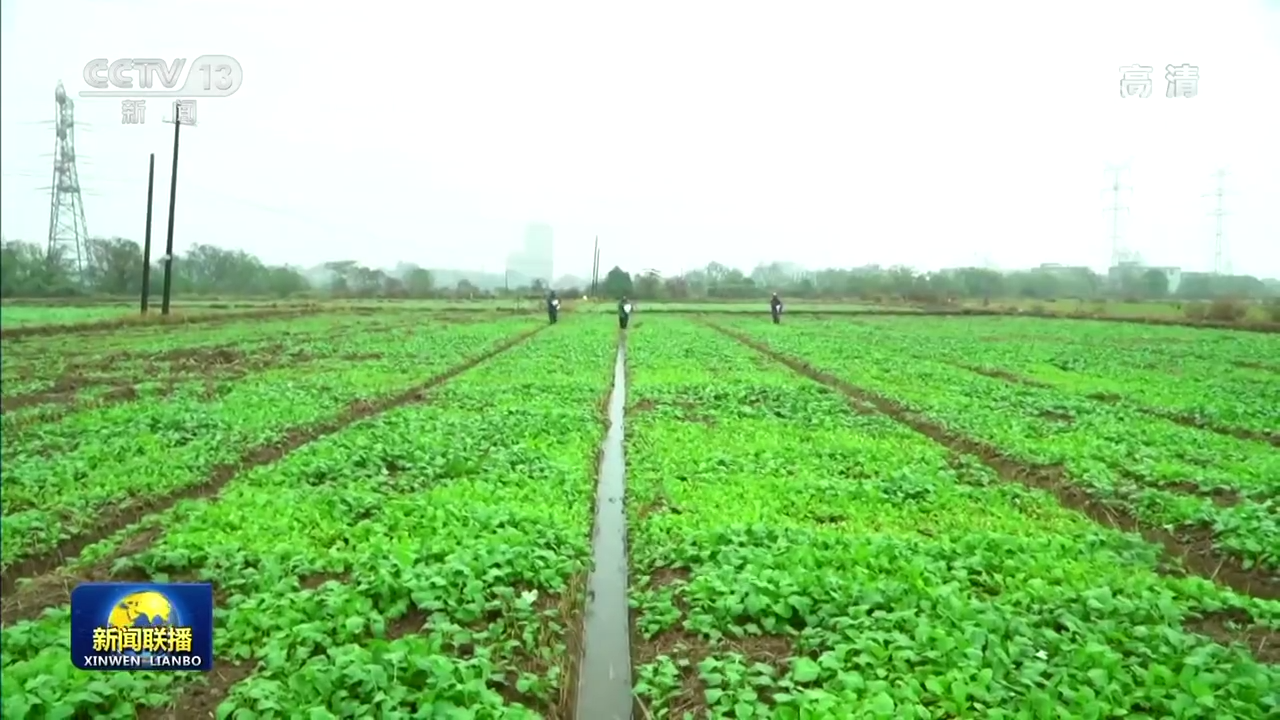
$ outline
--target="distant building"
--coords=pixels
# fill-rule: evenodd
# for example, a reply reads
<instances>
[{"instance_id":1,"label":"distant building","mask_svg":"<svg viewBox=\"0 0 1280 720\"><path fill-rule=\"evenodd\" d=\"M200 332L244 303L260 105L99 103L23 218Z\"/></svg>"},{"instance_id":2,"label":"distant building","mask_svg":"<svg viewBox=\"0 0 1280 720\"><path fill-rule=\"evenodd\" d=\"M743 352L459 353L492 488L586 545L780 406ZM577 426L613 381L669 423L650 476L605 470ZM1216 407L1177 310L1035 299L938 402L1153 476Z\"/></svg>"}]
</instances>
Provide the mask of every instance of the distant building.
<instances>
[{"instance_id":1,"label":"distant building","mask_svg":"<svg viewBox=\"0 0 1280 720\"><path fill-rule=\"evenodd\" d=\"M1108 283L1114 287L1124 286L1126 280L1132 281L1153 270L1161 272L1166 277L1168 293L1175 293L1181 285L1183 280L1183 274L1181 268L1168 266L1158 267L1146 266L1140 261L1123 261L1109 268L1107 277Z\"/></svg>"},{"instance_id":2,"label":"distant building","mask_svg":"<svg viewBox=\"0 0 1280 720\"><path fill-rule=\"evenodd\" d=\"M1176 293L1182 282L1182 270L1178 267L1154 267L1147 270L1156 270L1162 272L1165 276L1167 280L1167 292L1171 294Z\"/></svg>"},{"instance_id":3,"label":"distant building","mask_svg":"<svg viewBox=\"0 0 1280 720\"><path fill-rule=\"evenodd\" d=\"M1037 271L1054 275L1060 277L1065 277L1086 275L1092 272L1091 268L1084 266L1069 266L1056 263L1042 263L1037 269Z\"/></svg>"},{"instance_id":4,"label":"distant building","mask_svg":"<svg viewBox=\"0 0 1280 720\"><path fill-rule=\"evenodd\" d=\"M526 229L523 250L509 255L507 262L507 271L511 275L530 282L538 280L549 287L553 279L553 232L550 226L542 224L531 224Z\"/></svg>"}]
</instances>

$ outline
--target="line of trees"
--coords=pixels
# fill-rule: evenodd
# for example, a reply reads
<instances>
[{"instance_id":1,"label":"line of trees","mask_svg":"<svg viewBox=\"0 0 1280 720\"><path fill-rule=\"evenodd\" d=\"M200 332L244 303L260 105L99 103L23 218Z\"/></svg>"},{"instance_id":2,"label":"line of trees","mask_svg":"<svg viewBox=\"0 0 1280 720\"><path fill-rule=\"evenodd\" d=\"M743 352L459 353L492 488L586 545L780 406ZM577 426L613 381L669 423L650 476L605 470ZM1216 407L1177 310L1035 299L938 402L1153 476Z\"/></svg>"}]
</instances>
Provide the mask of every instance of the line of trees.
<instances>
[{"instance_id":1,"label":"line of trees","mask_svg":"<svg viewBox=\"0 0 1280 720\"><path fill-rule=\"evenodd\" d=\"M630 273L616 266L607 272L602 283L602 293L610 297L626 296L641 299L754 299L767 297L772 291L797 299L837 298L888 299L937 304L963 299L1019 298L1031 300L1052 300L1057 298L1148 300L1206 300L1230 298L1244 300L1280 297L1280 284L1265 282L1251 276L1218 276L1206 273L1183 273L1176 287L1171 288L1169 275L1161 270L1137 267L1125 269L1110 279L1085 268L1052 268L1007 272L981 268L962 268L933 272L919 272L904 266L885 268L875 266L851 269L826 269L814 272L795 272L782 263L761 264L749 273L714 262L701 269L666 278L652 272Z\"/></svg>"},{"instance_id":2,"label":"line of trees","mask_svg":"<svg viewBox=\"0 0 1280 720\"><path fill-rule=\"evenodd\" d=\"M96 238L87 241L84 251L87 268L83 282L78 281L74 257L57 250L51 255L43 246L21 241L0 241L0 294L4 297L72 297L80 295L141 295L143 254L138 242L121 238ZM312 287L303 273L290 267L266 265L250 253L197 244L187 253L174 256L172 287L174 295L231 295L287 297L308 291ZM150 276L151 294L159 299L163 281L163 262L153 262Z\"/></svg>"},{"instance_id":3,"label":"line of trees","mask_svg":"<svg viewBox=\"0 0 1280 720\"><path fill-rule=\"evenodd\" d=\"M784 263L761 264L748 273L714 261L699 269L666 278L652 271L630 273L615 265L604 277L599 288L601 296L680 300L727 300L763 298L773 291L795 299L852 298L941 303L962 299L1015 298L1049 300L1058 298L1152 300L1167 299L1206 300L1225 298L1248 300L1280 296L1280 286L1249 276L1217 276L1205 273L1184 273L1173 289L1164 271L1135 267L1108 278L1083 268L1054 268L1009 272L976 267L924 273L903 266L800 271ZM339 297L475 297L540 294L547 290L540 281L524 287L483 289L464 278L447 287L439 287L431 270L402 262L391 270L373 269L351 260L329 262L309 270L285 265L267 265L251 253L198 244L174 259L173 293L177 296L267 296L285 298L320 294ZM23 241L0 241L0 294L4 297L71 297L79 295L127 296L140 294L142 279L142 248L134 241L121 238L96 238L86 243L87 269L83 283L77 280L73 259L50 254L41 246ZM158 296L163 280L162 263L156 262L151 273L152 293ZM558 287L565 296L583 295L584 288Z\"/></svg>"}]
</instances>

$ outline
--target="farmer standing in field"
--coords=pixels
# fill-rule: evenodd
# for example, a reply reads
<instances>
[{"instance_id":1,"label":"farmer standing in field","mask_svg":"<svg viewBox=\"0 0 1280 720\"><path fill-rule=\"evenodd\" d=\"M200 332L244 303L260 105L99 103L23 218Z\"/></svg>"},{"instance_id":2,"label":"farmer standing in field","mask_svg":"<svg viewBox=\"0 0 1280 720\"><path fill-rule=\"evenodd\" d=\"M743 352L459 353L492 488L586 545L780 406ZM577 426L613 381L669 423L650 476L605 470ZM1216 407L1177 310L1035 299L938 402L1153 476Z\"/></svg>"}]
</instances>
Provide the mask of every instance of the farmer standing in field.
<instances>
[{"instance_id":1,"label":"farmer standing in field","mask_svg":"<svg viewBox=\"0 0 1280 720\"><path fill-rule=\"evenodd\" d=\"M770 301L770 305L772 318L774 324L779 324L783 306L782 302L779 297L778 293L774 292Z\"/></svg>"},{"instance_id":2,"label":"farmer standing in field","mask_svg":"<svg viewBox=\"0 0 1280 720\"><path fill-rule=\"evenodd\" d=\"M627 297L623 296L619 302L618 307L619 327L624 330L627 329L630 315L632 311L633 307Z\"/></svg>"},{"instance_id":3,"label":"farmer standing in field","mask_svg":"<svg viewBox=\"0 0 1280 720\"><path fill-rule=\"evenodd\" d=\"M558 317L558 312L560 305L560 301L557 296L556 292L553 289L549 294L547 300L547 310L550 324L556 324Z\"/></svg>"}]
</instances>

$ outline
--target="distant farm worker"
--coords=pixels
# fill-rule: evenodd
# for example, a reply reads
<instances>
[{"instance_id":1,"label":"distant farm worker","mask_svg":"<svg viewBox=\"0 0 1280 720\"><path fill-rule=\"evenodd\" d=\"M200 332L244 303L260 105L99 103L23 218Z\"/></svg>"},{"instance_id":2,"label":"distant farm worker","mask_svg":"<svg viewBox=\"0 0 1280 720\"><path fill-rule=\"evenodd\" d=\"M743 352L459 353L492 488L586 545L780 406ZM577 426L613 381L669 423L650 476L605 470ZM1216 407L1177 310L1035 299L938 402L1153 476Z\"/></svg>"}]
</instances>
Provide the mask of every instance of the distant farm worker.
<instances>
[{"instance_id":1,"label":"distant farm worker","mask_svg":"<svg viewBox=\"0 0 1280 720\"><path fill-rule=\"evenodd\" d=\"M550 324L556 324L558 317L558 311L560 307L560 301L555 291L553 289L549 294L546 301L547 305L547 310Z\"/></svg>"},{"instance_id":2,"label":"distant farm worker","mask_svg":"<svg viewBox=\"0 0 1280 720\"><path fill-rule=\"evenodd\" d=\"M774 324L779 324L781 315L783 310L783 305L777 293L773 293L770 301L770 305L772 318Z\"/></svg>"},{"instance_id":3,"label":"distant farm worker","mask_svg":"<svg viewBox=\"0 0 1280 720\"><path fill-rule=\"evenodd\" d=\"M623 296L619 302L618 307L618 311L619 325L620 329L627 329L630 315L633 309L632 304L627 297Z\"/></svg>"}]
</instances>

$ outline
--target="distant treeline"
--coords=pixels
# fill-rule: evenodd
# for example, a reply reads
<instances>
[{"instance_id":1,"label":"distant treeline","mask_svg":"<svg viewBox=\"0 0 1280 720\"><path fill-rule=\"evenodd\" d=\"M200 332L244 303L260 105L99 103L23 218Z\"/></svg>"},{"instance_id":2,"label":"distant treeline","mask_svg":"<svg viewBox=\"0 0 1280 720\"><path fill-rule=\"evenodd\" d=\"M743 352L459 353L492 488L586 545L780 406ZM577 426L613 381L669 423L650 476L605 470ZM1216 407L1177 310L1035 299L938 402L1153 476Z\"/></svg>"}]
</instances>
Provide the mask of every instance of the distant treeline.
<instances>
[{"instance_id":1,"label":"distant treeline","mask_svg":"<svg viewBox=\"0 0 1280 720\"><path fill-rule=\"evenodd\" d=\"M1280 296L1280 287L1250 276L1219 276L1197 273L1183 273L1177 287L1170 289L1170 279L1163 271L1143 268L1126 269L1110 279L1084 268L1059 268L1005 272L981 268L962 268L924 273L902 266L883 268L876 266L794 273L778 262L759 266L749 273L715 262L702 269L667 278L645 273L631 274L615 266L601 282L604 296L626 295L640 299L651 298L693 299L700 298L737 299L762 298L775 291L792 298L857 298L876 301L899 300L927 304L939 304L962 299L1019 298L1050 300L1059 298L1148 300L1169 299L1208 300L1227 298L1247 300Z\"/></svg>"},{"instance_id":2,"label":"distant treeline","mask_svg":"<svg viewBox=\"0 0 1280 720\"><path fill-rule=\"evenodd\" d=\"M836 269L800 272L783 263L761 264L749 273L714 261L704 268L665 278L651 272L630 273L615 265L599 282L597 296L681 300L762 298L774 291L795 299L831 298L940 303L963 299L1018 298L1052 300L1057 298L1147 300L1172 299L1199 300L1253 300L1280 296L1280 283L1247 276L1218 276L1205 273L1184 273L1175 288L1162 270L1130 268L1109 278L1080 267L1004 272L980 267L921 273L907 267ZM337 297L476 297L540 294L547 288L539 281L517 287L482 287L465 278L441 287L436 275L458 277L458 271L434 271L403 262L390 271L363 266L355 261L335 261L308 269L284 265L269 266L250 253L197 244L189 252L174 256L172 285L174 296L266 296L284 298L322 295ZM0 293L4 298L27 297L123 296L140 294L142 283L142 249L135 241L119 238L89 240L85 249L83 282L78 279L75 258L48 254L43 246L21 241L1 241ZM150 277L152 293L158 296L163 284L163 265L155 257ZM589 294L589 287L567 287L562 283L557 289L566 296Z\"/></svg>"}]
</instances>

